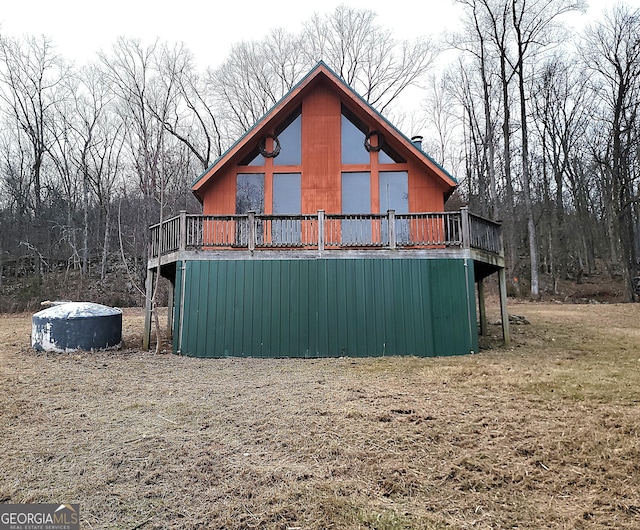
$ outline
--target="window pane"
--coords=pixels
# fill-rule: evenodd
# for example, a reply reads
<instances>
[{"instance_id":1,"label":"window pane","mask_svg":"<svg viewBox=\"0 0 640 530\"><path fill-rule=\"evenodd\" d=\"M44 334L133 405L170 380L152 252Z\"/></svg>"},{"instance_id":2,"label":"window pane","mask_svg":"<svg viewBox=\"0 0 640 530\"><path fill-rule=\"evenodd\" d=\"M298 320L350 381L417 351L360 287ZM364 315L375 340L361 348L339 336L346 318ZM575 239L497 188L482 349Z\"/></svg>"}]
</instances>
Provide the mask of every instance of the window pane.
<instances>
[{"instance_id":1,"label":"window pane","mask_svg":"<svg viewBox=\"0 0 640 530\"><path fill-rule=\"evenodd\" d=\"M264 174L237 174L236 209L236 214L247 214L250 210L261 215L264 211ZM236 223L236 244L242 246L247 246L249 239L249 231L248 219L240 220ZM256 243L261 243L263 239L262 230L262 221L256 222Z\"/></svg>"},{"instance_id":2,"label":"window pane","mask_svg":"<svg viewBox=\"0 0 640 530\"><path fill-rule=\"evenodd\" d=\"M342 173L342 214L370 214L371 210L370 191L370 172ZM342 242L346 244L371 244L371 219L349 219L342 221Z\"/></svg>"},{"instance_id":3,"label":"window pane","mask_svg":"<svg viewBox=\"0 0 640 530\"><path fill-rule=\"evenodd\" d=\"M380 194L380 213L385 213L389 210L394 209L396 214L401 214L408 213L409 209L408 200L408 175L406 171L398 172L380 172L379 176ZM408 220L402 219L395 222L396 241L401 243L409 241L409 225ZM387 223L383 223L382 229L384 242L388 242L388 228Z\"/></svg>"},{"instance_id":4,"label":"window pane","mask_svg":"<svg viewBox=\"0 0 640 530\"><path fill-rule=\"evenodd\" d=\"M247 155L244 159L240 161L238 165L243 166L260 166L264 165L264 158L259 152L257 148Z\"/></svg>"},{"instance_id":5,"label":"window pane","mask_svg":"<svg viewBox=\"0 0 640 530\"><path fill-rule=\"evenodd\" d=\"M341 138L342 160L342 164L368 164L370 160L369 152L364 148L365 133L363 132L346 117L342 114L341 119Z\"/></svg>"},{"instance_id":6,"label":"window pane","mask_svg":"<svg viewBox=\"0 0 640 530\"><path fill-rule=\"evenodd\" d=\"M236 214L245 214L251 211L261 214L264 212L264 174L237 174Z\"/></svg>"},{"instance_id":7,"label":"window pane","mask_svg":"<svg viewBox=\"0 0 640 530\"><path fill-rule=\"evenodd\" d=\"M292 173L290 174L273 174L273 214L301 214L301 173Z\"/></svg>"},{"instance_id":8,"label":"window pane","mask_svg":"<svg viewBox=\"0 0 640 530\"><path fill-rule=\"evenodd\" d=\"M399 171L397 172L380 172L379 176L380 192L380 209L381 213L386 213L389 209L393 209L398 213L408 213L408 175L406 171Z\"/></svg>"},{"instance_id":9,"label":"window pane","mask_svg":"<svg viewBox=\"0 0 640 530\"><path fill-rule=\"evenodd\" d=\"M292 173L290 174L273 174L273 214L301 214L301 173ZM301 242L301 221L298 219L285 219L273 219L271 228L272 236L272 241L276 243L293 245Z\"/></svg>"},{"instance_id":10,"label":"window pane","mask_svg":"<svg viewBox=\"0 0 640 530\"><path fill-rule=\"evenodd\" d=\"M259 153L246 165L253 166L260 166L264 165L264 157Z\"/></svg>"},{"instance_id":11,"label":"window pane","mask_svg":"<svg viewBox=\"0 0 640 530\"><path fill-rule=\"evenodd\" d=\"M280 152L278 156L274 158L274 165L301 165L301 115L298 115L286 128L277 135L278 140L280 143Z\"/></svg>"}]
</instances>

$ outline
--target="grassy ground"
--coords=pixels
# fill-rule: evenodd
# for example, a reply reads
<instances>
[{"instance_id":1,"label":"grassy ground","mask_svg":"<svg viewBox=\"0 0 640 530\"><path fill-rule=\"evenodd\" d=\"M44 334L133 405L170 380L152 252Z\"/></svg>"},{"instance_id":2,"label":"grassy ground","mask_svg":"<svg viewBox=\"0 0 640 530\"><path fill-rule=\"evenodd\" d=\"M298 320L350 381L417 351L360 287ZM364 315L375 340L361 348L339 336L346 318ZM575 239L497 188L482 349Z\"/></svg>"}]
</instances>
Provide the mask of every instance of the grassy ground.
<instances>
[{"instance_id":1,"label":"grassy ground","mask_svg":"<svg viewBox=\"0 0 640 530\"><path fill-rule=\"evenodd\" d=\"M510 312L525 316L532 324L513 327L513 347L488 349L477 355L449 358L405 358L285 360L235 359L203 360L151 354L131 348L114 353L37 354L29 350L30 316L0 316L0 502L80 502L82 528L109 529L196 528L342 529L545 528L640 528L640 305L527 303L511 305ZM138 310L125 311L125 340L130 348L138 344L142 318Z\"/></svg>"}]
</instances>

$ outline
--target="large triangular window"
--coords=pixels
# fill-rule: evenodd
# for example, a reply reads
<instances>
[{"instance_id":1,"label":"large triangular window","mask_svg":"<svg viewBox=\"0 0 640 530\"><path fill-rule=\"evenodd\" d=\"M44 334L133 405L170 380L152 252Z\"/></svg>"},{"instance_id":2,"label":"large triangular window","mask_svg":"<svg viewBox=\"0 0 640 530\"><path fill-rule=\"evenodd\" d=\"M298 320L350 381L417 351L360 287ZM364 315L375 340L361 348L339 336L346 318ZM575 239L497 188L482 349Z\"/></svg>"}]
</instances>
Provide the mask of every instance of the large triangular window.
<instances>
[{"instance_id":1,"label":"large triangular window","mask_svg":"<svg viewBox=\"0 0 640 530\"><path fill-rule=\"evenodd\" d=\"M301 164L302 142L302 120L300 110L290 116L288 120L284 122L280 128L276 129L275 142L279 149L278 155L274 157L274 165L282 166L284 165L297 166Z\"/></svg>"},{"instance_id":2,"label":"large triangular window","mask_svg":"<svg viewBox=\"0 0 640 530\"><path fill-rule=\"evenodd\" d=\"M342 164L368 164L370 161L370 156L365 147L365 140L366 136L365 129L365 125L357 121L355 117L347 109L343 108L341 119L341 140Z\"/></svg>"}]
</instances>

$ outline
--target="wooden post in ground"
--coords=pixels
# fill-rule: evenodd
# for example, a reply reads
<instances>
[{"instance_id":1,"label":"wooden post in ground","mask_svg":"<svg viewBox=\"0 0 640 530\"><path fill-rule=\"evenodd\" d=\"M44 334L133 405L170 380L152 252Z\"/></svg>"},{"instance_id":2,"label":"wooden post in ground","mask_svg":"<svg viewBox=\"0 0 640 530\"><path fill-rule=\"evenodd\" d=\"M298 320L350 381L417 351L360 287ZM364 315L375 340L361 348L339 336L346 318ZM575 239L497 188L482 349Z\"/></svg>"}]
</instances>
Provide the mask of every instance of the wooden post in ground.
<instances>
[{"instance_id":1,"label":"wooden post in ground","mask_svg":"<svg viewBox=\"0 0 640 530\"><path fill-rule=\"evenodd\" d=\"M145 284L146 288L145 299L145 306L144 325L142 347L143 350L148 350L150 345L152 312L152 301L154 282L155 271L152 269L148 269Z\"/></svg>"},{"instance_id":2,"label":"wooden post in ground","mask_svg":"<svg viewBox=\"0 0 640 530\"><path fill-rule=\"evenodd\" d=\"M485 336L487 335L487 320L485 303L484 284L483 278L477 281L478 287L478 305L479 309L480 331L480 335Z\"/></svg>"},{"instance_id":3,"label":"wooden post in ground","mask_svg":"<svg viewBox=\"0 0 640 530\"><path fill-rule=\"evenodd\" d=\"M170 339L173 337L173 327L174 305L174 300L175 284L173 280L169 289L168 295L167 324L166 337Z\"/></svg>"},{"instance_id":4,"label":"wooden post in ground","mask_svg":"<svg viewBox=\"0 0 640 530\"><path fill-rule=\"evenodd\" d=\"M499 282L500 302L502 326L504 344L507 346L510 344L509 319L507 304L507 298L506 277L505 268L503 267L498 270L499 278Z\"/></svg>"}]
</instances>

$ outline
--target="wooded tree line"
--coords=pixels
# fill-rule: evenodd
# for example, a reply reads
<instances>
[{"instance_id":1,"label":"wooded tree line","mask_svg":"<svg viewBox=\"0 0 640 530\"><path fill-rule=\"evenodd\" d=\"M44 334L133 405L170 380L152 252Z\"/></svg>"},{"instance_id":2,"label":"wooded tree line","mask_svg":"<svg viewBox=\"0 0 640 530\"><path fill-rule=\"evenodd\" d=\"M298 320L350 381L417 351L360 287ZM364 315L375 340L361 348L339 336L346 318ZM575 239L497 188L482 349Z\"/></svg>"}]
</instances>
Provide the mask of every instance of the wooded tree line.
<instances>
[{"instance_id":1,"label":"wooded tree line","mask_svg":"<svg viewBox=\"0 0 640 530\"><path fill-rule=\"evenodd\" d=\"M296 33L276 28L262 40L237 43L221 66L199 70L187 46L160 41L147 45L123 37L91 63L78 67L59 55L48 37L0 35L0 276L30 274L42 276L55 269L76 269L82 274L107 275L111 256L123 254L141 284L145 268L148 226L180 210L200 211L190 191L191 182L259 119L318 62L322 60L408 136L423 133L427 151L462 182L457 196L476 212L504 221L507 261L512 285L538 297L541 273L548 272L554 280L588 274L603 262L611 274L622 274L631 300L633 277L638 275L640 194L637 108L640 100L640 12L620 3L578 35L565 30L567 15L583 8L578 0L459 0L465 15L464 30L438 41L427 37L412 41L397 39L372 12L342 6L327 15L315 15ZM412 85L427 95L422 109L406 116L397 103Z\"/></svg>"}]
</instances>

